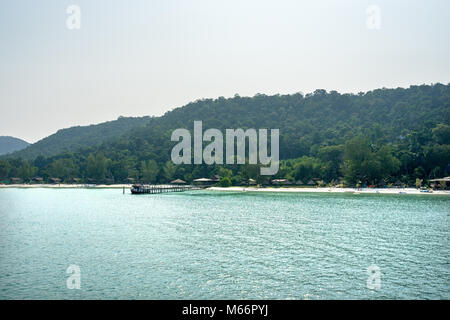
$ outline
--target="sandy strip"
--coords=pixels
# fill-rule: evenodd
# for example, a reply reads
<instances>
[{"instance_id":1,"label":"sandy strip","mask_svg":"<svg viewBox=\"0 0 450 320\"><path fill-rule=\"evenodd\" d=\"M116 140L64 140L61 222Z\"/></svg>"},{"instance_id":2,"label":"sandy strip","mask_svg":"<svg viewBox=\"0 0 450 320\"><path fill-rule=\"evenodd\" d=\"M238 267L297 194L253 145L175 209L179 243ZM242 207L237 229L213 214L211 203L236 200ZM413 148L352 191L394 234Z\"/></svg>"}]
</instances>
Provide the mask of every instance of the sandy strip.
<instances>
[{"instance_id":1,"label":"sandy strip","mask_svg":"<svg viewBox=\"0 0 450 320\"><path fill-rule=\"evenodd\" d=\"M9 185L0 185L0 188L115 188L113 189L120 188L131 188L132 184L117 184L107 185L99 184L101 185L79 184L11 184Z\"/></svg>"},{"instance_id":2,"label":"sandy strip","mask_svg":"<svg viewBox=\"0 0 450 320\"><path fill-rule=\"evenodd\" d=\"M303 188L299 187L291 187L287 188L279 187L268 187L264 188L250 187L211 187L206 190L219 191L246 192L275 192L320 193L340 193L363 194L405 194L428 195L450 195L450 190L435 190L432 192L421 192L420 190L413 188L366 188L362 189L350 188L322 187L307 187ZM11 184L9 185L0 185L0 189L3 188L82 188L87 189L91 188L110 189L121 189L125 188L127 189L131 188L131 184L94 185L82 184Z\"/></svg>"},{"instance_id":3,"label":"sandy strip","mask_svg":"<svg viewBox=\"0 0 450 320\"><path fill-rule=\"evenodd\" d=\"M362 189L350 188L321 187L313 188L309 187L303 188L289 187L291 188L284 188L282 187L278 188L266 187L268 188L246 187L230 187L226 188L220 187L212 187L207 190L218 191L250 192L293 192L316 193L340 193L363 194L405 194L428 195L450 195L450 191L446 190L438 190L431 192L421 192L420 190L413 188L366 188Z\"/></svg>"}]
</instances>

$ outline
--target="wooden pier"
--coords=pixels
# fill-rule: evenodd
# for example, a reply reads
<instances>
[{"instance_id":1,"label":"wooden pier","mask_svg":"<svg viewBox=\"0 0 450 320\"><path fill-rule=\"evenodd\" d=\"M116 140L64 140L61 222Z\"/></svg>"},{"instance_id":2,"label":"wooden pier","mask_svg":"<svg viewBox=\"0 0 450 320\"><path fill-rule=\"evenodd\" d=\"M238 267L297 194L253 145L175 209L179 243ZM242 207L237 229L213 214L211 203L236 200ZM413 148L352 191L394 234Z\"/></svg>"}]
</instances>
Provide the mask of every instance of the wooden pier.
<instances>
[{"instance_id":1,"label":"wooden pier","mask_svg":"<svg viewBox=\"0 0 450 320\"><path fill-rule=\"evenodd\" d=\"M146 185L136 184L131 187L131 193L134 194L155 194L173 192L180 192L192 190L197 190L202 189L197 186L187 185Z\"/></svg>"}]
</instances>

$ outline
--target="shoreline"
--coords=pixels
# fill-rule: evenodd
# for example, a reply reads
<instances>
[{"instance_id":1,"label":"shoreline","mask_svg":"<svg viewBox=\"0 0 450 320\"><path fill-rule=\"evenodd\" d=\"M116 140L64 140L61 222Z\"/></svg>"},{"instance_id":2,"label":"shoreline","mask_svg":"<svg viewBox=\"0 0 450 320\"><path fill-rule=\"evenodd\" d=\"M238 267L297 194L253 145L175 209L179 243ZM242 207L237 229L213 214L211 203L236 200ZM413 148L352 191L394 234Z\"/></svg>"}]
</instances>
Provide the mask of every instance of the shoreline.
<instances>
[{"instance_id":1,"label":"shoreline","mask_svg":"<svg viewBox=\"0 0 450 320\"><path fill-rule=\"evenodd\" d=\"M63 188L67 188L90 189L94 189L98 188L105 189L112 189L131 188L132 184L114 184L110 185L102 184L97 185L83 184L11 184L7 185L0 185L0 189L3 188L51 188L56 189Z\"/></svg>"},{"instance_id":2,"label":"shoreline","mask_svg":"<svg viewBox=\"0 0 450 320\"><path fill-rule=\"evenodd\" d=\"M435 190L432 192L421 192L420 190L413 188L347 188L325 187L320 187L312 188L308 187L302 188L291 187L287 188L280 187L275 188L269 187L265 188L249 187L211 187L207 190L216 191L253 192L298 193L332 193L361 194L396 194L419 195L450 195L450 190Z\"/></svg>"},{"instance_id":3,"label":"shoreline","mask_svg":"<svg viewBox=\"0 0 450 320\"><path fill-rule=\"evenodd\" d=\"M287 188L281 187L267 187L263 188L253 187L235 187L211 187L204 189L207 190L221 192L262 192L285 193L336 193L359 194L400 194L423 195L450 195L450 190L435 190L432 192L421 192L420 190L413 188L349 188L323 187L291 187ZM127 189L131 188L132 184L113 184L109 185L103 184L96 185L80 184L11 184L7 185L0 185L0 189L17 188L25 188L23 189L34 188L65 189L71 188L78 189Z\"/></svg>"}]
</instances>

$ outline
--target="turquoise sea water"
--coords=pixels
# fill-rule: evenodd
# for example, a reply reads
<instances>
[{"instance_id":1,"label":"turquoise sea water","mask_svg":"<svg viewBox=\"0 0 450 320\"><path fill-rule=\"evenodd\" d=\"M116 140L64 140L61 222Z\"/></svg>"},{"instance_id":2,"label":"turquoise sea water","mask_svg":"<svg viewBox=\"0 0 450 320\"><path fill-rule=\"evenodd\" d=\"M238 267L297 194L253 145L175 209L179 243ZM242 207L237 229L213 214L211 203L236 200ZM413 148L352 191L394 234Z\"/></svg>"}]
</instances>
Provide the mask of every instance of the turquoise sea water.
<instances>
[{"instance_id":1,"label":"turquoise sea water","mask_svg":"<svg viewBox=\"0 0 450 320\"><path fill-rule=\"evenodd\" d=\"M450 271L449 236L450 197L423 195L387 195L244 193L200 191L154 195L123 195L121 189L1 189L0 194L0 299L298 299L450 299ZM68 265L79 265L81 272L81 289L68 290L66 285ZM381 289L375 290L367 289L367 267L377 265L381 272Z\"/></svg>"}]
</instances>

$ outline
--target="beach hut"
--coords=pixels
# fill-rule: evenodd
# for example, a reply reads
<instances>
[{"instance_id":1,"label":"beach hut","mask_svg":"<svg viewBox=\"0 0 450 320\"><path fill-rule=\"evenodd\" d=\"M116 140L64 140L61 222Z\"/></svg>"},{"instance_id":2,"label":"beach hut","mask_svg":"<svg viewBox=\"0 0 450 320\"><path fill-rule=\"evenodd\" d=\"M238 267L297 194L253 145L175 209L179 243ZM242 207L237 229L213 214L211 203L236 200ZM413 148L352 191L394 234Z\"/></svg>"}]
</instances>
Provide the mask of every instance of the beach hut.
<instances>
[{"instance_id":1,"label":"beach hut","mask_svg":"<svg viewBox=\"0 0 450 320\"><path fill-rule=\"evenodd\" d=\"M180 179L176 179L170 182L172 184L179 185L186 184L186 181Z\"/></svg>"},{"instance_id":2,"label":"beach hut","mask_svg":"<svg viewBox=\"0 0 450 320\"><path fill-rule=\"evenodd\" d=\"M204 183L213 182L213 180L208 178L197 178L199 179L195 179L192 181L199 183Z\"/></svg>"},{"instance_id":3,"label":"beach hut","mask_svg":"<svg viewBox=\"0 0 450 320\"><path fill-rule=\"evenodd\" d=\"M317 184L312 180L309 180L307 183L307 185L313 186Z\"/></svg>"},{"instance_id":4,"label":"beach hut","mask_svg":"<svg viewBox=\"0 0 450 320\"><path fill-rule=\"evenodd\" d=\"M195 179L193 180L194 184L206 186L212 185L214 182L214 180L213 179L205 178L198 178L200 179Z\"/></svg>"},{"instance_id":5,"label":"beach hut","mask_svg":"<svg viewBox=\"0 0 450 320\"><path fill-rule=\"evenodd\" d=\"M39 184L43 183L43 178L39 177L33 177L32 180L33 183L37 183Z\"/></svg>"},{"instance_id":6,"label":"beach hut","mask_svg":"<svg viewBox=\"0 0 450 320\"><path fill-rule=\"evenodd\" d=\"M304 182L302 180L298 180L294 183L297 185L304 185Z\"/></svg>"},{"instance_id":7,"label":"beach hut","mask_svg":"<svg viewBox=\"0 0 450 320\"><path fill-rule=\"evenodd\" d=\"M450 176L447 177L434 179L429 180L432 184L430 185L434 188L440 188L445 189L450 186Z\"/></svg>"},{"instance_id":8,"label":"beach hut","mask_svg":"<svg viewBox=\"0 0 450 320\"><path fill-rule=\"evenodd\" d=\"M61 179L57 178L49 178L48 181L49 183L54 184L59 184L61 183Z\"/></svg>"},{"instance_id":9,"label":"beach hut","mask_svg":"<svg viewBox=\"0 0 450 320\"><path fill-rule=\"evenodd\" d=\"M135 180L134 178L129 177L125 179L128 184L133 184Z\"/></svg>"},{"instance_id":10,"label":"beach hut","mask_svg":"<svg viewBox=\"0 0 450 320\"><path fill-rule=\"evenodd\" d=\"M11 183L14 184L18 184L22 182L22 179L20 178L14 177L10 179Z\"/></svg>"},{"instance_id":11,"label":"beach hut","mask_svg":"<svg viewBox=\"0 0 450 320\"><path fill-rule=\"evenodd\" d=\"M105 184L109 185L114 184L114 179L112 178L106 178L105 180Z\"/></svg>"},{"instance_id":12,"label":"beach hut","mask_svg":"<svg viewBox=\"0 0 450 320\"><path fill-rule=\"evenodd\" d=\"M288 180L286 179L275 179L271 180L271 183L274 185L282 185L287 184Z\"/></svg>"},{"instance_id":13,"label":"beach hut","mask_svg":"<svg viewBox=\"0 0 450 320\"><path fill-rule=\"evenodd\" d=\"M403 187L403 183L399 180L397 180L394 184L395 187Z\"/></svg>"}]
</instances>

